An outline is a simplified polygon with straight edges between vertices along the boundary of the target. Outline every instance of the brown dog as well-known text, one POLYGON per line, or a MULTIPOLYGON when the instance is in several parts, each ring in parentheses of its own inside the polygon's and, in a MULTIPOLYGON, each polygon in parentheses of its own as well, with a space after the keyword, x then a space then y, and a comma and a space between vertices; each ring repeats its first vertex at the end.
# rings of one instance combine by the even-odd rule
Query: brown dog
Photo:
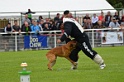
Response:
POLYGON ((69 56, 71 52, 76 46, 77 42, 75 40, 71 40, 73 41, 69 41, 67 44, 51 49, 46 55, 47 59, 49 60, 48 67, 49 70, 52 70, 52 66, 56 63, 57 56, 62 57, 66 57, 64 58, 68 59, 75 67, 76 63, 72 61, 69 57, 69 56))

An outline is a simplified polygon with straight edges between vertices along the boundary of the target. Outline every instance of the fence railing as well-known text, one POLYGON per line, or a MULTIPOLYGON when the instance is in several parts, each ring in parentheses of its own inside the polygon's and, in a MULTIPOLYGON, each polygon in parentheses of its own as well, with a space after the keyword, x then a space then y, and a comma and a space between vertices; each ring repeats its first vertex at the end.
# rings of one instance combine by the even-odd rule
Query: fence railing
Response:
MULTIPOLYGON (((41 49, 50 49, 55 47, 60 46, 66 43, 64 42, 60 43, 62 44, 58 44, 56 43, 57 39, 59 39, 61 36, 62 35, 60 30, 56 30, 52 31, 40 31, 38 36, 45 36, 47 37, 46 42, 47 46, 43 47, 44 46, 38 47, 34 47, 36 48, 30 47, 26 48, 25 45, 25 32, 18 33, 18 32, 1 33, 0 34, 0 51, 14 51, 25 50, 36 49, 34 50, 41 49)), ((89 37, 90 42, 92 46, 93 47, 97 47, 101 46, 102 48, 102 46, 101 39, 102 41, 101 34, 103 32, 110 32, 110 31, 114 32, 112 31, 117 32, 124 32, 124 29, 116 28, 111 29, 109 28, 105 28, 103 29, 85 29, 85 31, 89 37)), ((29 37, 30 38, 34 36, 34 33, 31 32, 29 36, 29 37)), ((114 44, 119 46, 122 45, 123 47, 124 43, 124 42, 122 43, 114 44)), ((104 45, 106 46, 110 46, 113 44, 106 44, 108 45, 104 45)), ((31 42, 30 39, 28 40, 30 41, 26 44, 29 44, 31 42)), ((122 38, 124 39, 124 35, 122 38)), ((36 34, 35 36, 37 36, 36 34)), ((41 45, 43 45, 42 43, 41 45)))

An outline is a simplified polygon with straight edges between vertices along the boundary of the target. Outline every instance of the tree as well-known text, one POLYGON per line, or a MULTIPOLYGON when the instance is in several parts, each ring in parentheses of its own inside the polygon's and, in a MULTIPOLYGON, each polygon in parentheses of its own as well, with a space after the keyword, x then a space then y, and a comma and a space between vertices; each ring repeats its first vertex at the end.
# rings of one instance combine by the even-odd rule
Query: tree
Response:
POLYGON ((124 0, 106 0, 115 8, 124 8, 124 0))

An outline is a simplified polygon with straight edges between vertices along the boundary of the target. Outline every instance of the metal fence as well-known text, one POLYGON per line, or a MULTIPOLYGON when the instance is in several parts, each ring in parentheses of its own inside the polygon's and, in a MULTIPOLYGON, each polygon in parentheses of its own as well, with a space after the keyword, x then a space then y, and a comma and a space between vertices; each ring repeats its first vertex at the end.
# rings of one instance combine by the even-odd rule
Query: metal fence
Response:
MULTIPOLYGON (((23 32, 19 34, 17 33, 19 32, 13 32, 9 33, 0 33, 0 51, 18 51, 22 50, 20 51, 27 50, 31 50, 34 48, 25 48, 24 45, 24 32, 23 32)), ((48 46, 46 47, 35 48, 34 50, 49 49, 53 48, 57 46, 60 46, 66 43, 64 42, 60 43, 62 44, 58 44, 57 45, 56 40, 60 38, 61 36, 62 35, 60 30, 58 31, 46 31, 40 32, 40 35, 46 35, 47 37, 47 42, 48 46)), ((109 46, 113 46, 112 44, 102 45, 101 42, 101 32, 106 30, 111 31, 111 29, 85 29, 86 32, 89 37, 90 42, 93 48, 94 47, 98 47, 109 46)), ((124 42, 120 44, 114 44, 114 46, 123 46, 124 44, 124 42)), ((115 30, 120 30, 119 28, 117 29, 112 29, 115 30)), ((122 30, 119 32, 124 31, 124 29, 122 30)), ((32 36, 31 34, 30 36, 32 36)))

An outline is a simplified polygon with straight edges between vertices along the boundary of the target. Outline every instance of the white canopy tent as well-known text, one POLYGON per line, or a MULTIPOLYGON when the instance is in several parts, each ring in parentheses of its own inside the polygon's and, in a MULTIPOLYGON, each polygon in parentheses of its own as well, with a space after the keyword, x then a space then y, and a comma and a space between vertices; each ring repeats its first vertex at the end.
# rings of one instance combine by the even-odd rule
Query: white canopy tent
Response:
POLYGON ((52 12, 49 14, 54 14, 58 13, 58 12, 62 14, 62 11, 66 10, 75 11, 76 11, 77 14, 88 13, 98 13, 102 12, 99 10, 103 10, 103 12, 107 12, 108 11, 113 12, 117 11, 105 0, 0 0, 1 5, 0 6, 0 14, 1 18, 3 16, 15 16, 20 15, 20 12, 27 12, 29 8, 30 9, 35 12, 38 12, 34 15, 48 15, 48 12, 52 12), (107 9, 109 10, 104 10, 107 9))

